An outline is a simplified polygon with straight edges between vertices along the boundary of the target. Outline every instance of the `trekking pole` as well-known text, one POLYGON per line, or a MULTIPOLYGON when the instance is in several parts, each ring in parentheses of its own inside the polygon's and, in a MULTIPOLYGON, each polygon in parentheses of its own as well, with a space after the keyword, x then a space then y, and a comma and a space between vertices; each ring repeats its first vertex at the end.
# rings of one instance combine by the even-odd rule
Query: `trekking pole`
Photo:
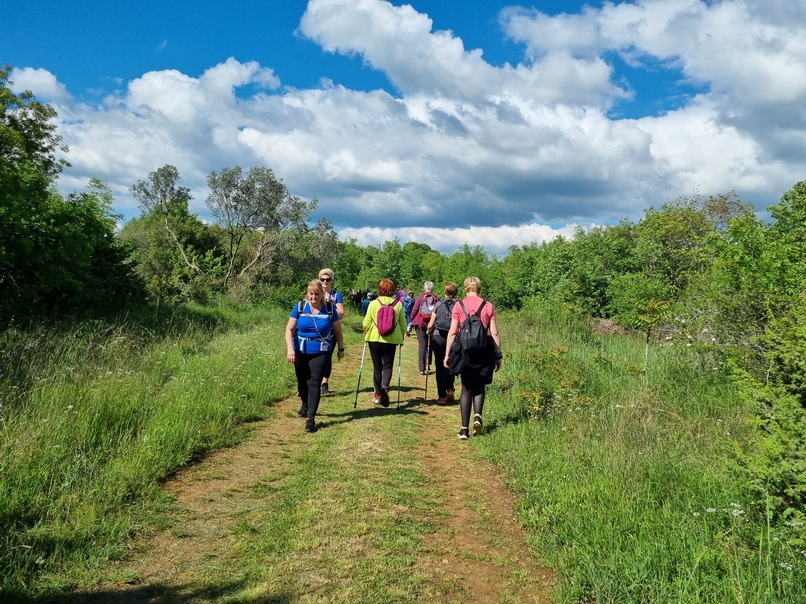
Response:
POLYGON ((431 336, 429 333, 427 340, 427 355, 426 359, 425 382, 425 388, 424 401, 427 401, 428 381, 428 377, 430 369, 430 354, 431 340, 431 336))
POLYGON ((402 354, 402 349, 403 345, 401 343, 399 352, 398 375, 398 390, 397 409, 399 409, 400 400, 401 392, 401 376, 402 354))
POLYGON ((367 346, 367 342, 365 339, 364 344, 362 351, 361 361, 359 369, 358 380, 355 397, 354 406, 354 410, 357 406, 358 394, 359 390, 364 361, 366 348, 367 346))

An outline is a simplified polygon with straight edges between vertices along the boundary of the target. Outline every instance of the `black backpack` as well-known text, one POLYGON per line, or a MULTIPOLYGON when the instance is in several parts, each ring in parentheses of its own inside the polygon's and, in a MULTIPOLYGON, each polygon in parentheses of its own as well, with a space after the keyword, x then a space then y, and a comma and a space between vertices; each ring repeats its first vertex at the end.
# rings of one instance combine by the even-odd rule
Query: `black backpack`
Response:
POLYGON ((447 332, 450 328, 452 317, 452 313, 453 307, 456 301, 452 299, 446 299, 437 304, 436 311, 435 310, 437 316, 434 327, 441 332, 447 332))
POLYGON ((487 300, 483 300, 477 311, 471 315, 467 310, 462 301, 458 301, 461 307, 467 317, 461 325, 458 336, 460 344, 464 353, 477 353, 485 350, 488 344, 488 338, 487 331, 480 317, 481 311, 487 300))

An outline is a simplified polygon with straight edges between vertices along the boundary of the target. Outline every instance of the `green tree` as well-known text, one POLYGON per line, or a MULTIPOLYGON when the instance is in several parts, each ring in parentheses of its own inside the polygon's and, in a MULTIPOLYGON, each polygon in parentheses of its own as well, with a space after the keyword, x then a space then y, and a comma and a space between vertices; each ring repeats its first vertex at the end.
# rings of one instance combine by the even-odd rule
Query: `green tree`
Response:
MULTIPOLYGON (((220 174, 213 171, 207 177, 209 191, 207 205, 218 222, 225 236, 225 246, 227 257, 227 267, 224 279, 225 286, 235 279, 243 280, 250 271, 255 272, 260 268, 272 263, 272 257, 282 245, 284 231, 302 228, 317 205, 317 201, 305 202, 299 198, 291 195, 282 180, 277 179, 271 169, 264 167, 252 167, 245 177, 240 166, 222 169, 220 174), (245 241, 251 243, 248 256, 238 263, 238 253, 245 241)), ((332 230, 328 222, 320 231, 327 232, 332 230)))
POLYGON ((52 121, 57 114, 50 106, 41 104, 28 91, 18 94, 11 92, 10 67, 0 70, 0 217, 0 318, 24 318, 44 313, 111 308, 124 302, 138 299, 143 294, 124 260, 126 253, 113 233, 116 217, 111 210, 112 197, 109 188, 102 181, 92 180, 88 191, 72 194, 65 200, 55 192, 55 179, 67 163, 56 156, 58 151, 66 151, 52 121))

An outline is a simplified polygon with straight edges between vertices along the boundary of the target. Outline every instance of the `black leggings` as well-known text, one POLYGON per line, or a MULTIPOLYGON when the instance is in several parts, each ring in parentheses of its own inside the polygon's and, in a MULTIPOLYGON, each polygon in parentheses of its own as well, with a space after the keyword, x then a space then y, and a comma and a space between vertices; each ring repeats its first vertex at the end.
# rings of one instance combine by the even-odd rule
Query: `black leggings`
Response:
POLYGON ((368 344, 373 365, 373 384, 375 393, 379 394, 382 388, 389 388, 391 382, 397 345, 383 342, 374 342, 370 341, 368 344))
POLYGON ((438 397, 446 397, 448 391, 454 390, 454 377, 444 365, 444 360, 446 352, 447 341, 442 335, 435 331, 431 339, 431 349, 434 356, 434 362, 437 391, 438 397))
POLYGON ((330 352, 311 354, 296 352, 294 365, 298 390, 303 407, 307 407, 307 418, 312 420, 316 416, 321 396, 321 385, 323 374, 330 356, 330 352))
POLYGON ((417 326, 416 330, 418 341, 418 364, 420 372, 424 372, 430 365, 432 352, 429 347, 429 337, 425 327, 417 326))
POLYGON ((462 423, 462 427, 470 427, 471 405, 475 415, 481 416, 484 404, 486 387, 483 379, 479 374, 478 370, 466 370, 461 373, 461 379, 462 389, 460 399, 460 410, 462 423))

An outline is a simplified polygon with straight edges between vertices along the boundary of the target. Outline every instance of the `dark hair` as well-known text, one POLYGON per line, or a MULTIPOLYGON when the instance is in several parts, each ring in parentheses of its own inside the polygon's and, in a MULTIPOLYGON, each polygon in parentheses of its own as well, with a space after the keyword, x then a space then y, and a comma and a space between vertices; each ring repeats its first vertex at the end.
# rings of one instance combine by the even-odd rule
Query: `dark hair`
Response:
POLYGON ((387 296, 393 296, 395 293, 395 286, 394 282, 390 279, 384 279, 380 281, 378 289, 378 295, 387 296))
POLYGON ((450 281, 445 283, 444 292, 445 296, 449 298, 455 298, 458 291, 458 287, 456 283, 450 281))

